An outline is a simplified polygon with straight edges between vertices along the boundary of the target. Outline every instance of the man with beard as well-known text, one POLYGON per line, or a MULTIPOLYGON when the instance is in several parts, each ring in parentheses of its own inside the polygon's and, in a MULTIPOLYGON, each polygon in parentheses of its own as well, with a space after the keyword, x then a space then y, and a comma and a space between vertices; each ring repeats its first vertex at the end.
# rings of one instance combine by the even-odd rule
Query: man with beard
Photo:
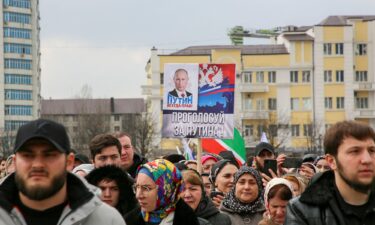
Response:
POLYGON ((313 224, 323 224, 336 225, 348 224, 352 225, 361 224, 367 225, 374 224, 375 218, 375 191, 374 187, 375 171, 375 135, 374 131, 370 126, 354 121, 344 121, 337 123, 326 132, 324 140, 324 147, 327 161, 332 170, 323 173, 319 173, 312 179, 311 183, 300 197, 294 199, 288 204, 285 224, 291 225, 298 224, 312 225, 313 224))
POLYGON ((71 166, 74 162, 74 154, 70 153, 70 143, 65 128, 61 125, 55 122, 43 119, 40 119, 30 122, 20 127, 16 137, 14 152, 15 172, 6 178, 0 186, 0 224, 14 225, 19 224, 25 224, 29 225, 44 224, 52 225, 61 224, 82 224, 80 225, 113 224, 124 225, 125 223, 120 215, 116 210, 100 201, 100 199, 91 193, 83 181, 74 175, 67 172, 67 167, 71 166))

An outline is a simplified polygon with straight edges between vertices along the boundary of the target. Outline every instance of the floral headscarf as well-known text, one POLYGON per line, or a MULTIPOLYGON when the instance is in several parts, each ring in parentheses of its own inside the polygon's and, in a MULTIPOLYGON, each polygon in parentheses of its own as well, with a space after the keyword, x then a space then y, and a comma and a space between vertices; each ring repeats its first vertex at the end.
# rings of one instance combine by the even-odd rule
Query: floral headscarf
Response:
POLYGON ((236 185, 233 186, 231 190, 225 197, 223 201, 223 206, 224 206, 239 214, 243 214, 254 213, 259 211, 264 210, 263 199, 262 197, 263 189, 262 181, 258 171, 257 171, 253 168, 247 166, 243 166, 235 173, 234 178, 234 184, 236 184, 241 176, 245 174, 249 174, 255 177, 257 185, 258 185, 258 195, 256 199, 251 203, 244 203, 239 200, 235 195, 235 189, 236 185))
POLYGON ((158 188, 156 207, 154 211, 150 212, 146 212, 142 211, 142 215, 145 222, 159 223, 172 212, 175 211, 177 201, 179 200, 179 195, 182 189, 182 179, 180 171, 170 162, 166 160, 162 159, 158 159, 147 163, 143 165, 138 168, 138 173, 143 173, 149 176, 156 184, 158 188))

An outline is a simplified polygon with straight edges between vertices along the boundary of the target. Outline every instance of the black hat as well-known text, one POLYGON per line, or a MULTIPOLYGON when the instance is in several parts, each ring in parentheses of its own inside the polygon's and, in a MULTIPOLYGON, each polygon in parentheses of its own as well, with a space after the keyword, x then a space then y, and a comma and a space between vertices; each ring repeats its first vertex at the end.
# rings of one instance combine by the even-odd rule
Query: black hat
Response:
POLYGON ((185 157, 183 155, 177 154, 170 154, 168 155, 163 157, 163 159, 165 159, 173 163, 176 163, 182 161, 180 160, 185 160, 185 157))
POLYGON ((53 121, 48 120, 44 119, 40 119, 32 121, 20 127, 18 130, 15 142, 14 152, 16 152, 28 141, 35 138, 40 138, 45 139, 55 146, 59 151, 66 153, 70 153, 70 145, 69 138, 63 125, 60 124, 53 121))
POLYGON ((275 155, 275 151, 274 147, 270 144, 265 142, 261 142, 257 145, 256 145, 255 149, 256 155, 257 156, 259 155, 261 151, 266 150, 270 152, 275 155))
POLYGON ((76 155, 75 153, 75 160, 79 160, 81 162, 85 164, 87 164, 91 163, 88 157, 88 156, 85 155, 81 153, 77 153, 76 155))

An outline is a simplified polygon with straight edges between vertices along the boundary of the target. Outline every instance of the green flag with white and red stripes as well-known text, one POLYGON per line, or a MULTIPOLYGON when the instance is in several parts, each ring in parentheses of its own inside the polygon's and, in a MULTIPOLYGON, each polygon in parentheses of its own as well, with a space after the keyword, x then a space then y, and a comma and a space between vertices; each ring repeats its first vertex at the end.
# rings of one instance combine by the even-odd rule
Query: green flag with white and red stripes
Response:
POLYGON ((243 164, 246 162, 246 152, 244 139, 242 137, 239 131, 235 128, 234 131, 234 138, 232 139, 202 139, 202 149, 207 152, 218 154, 222 151, 229 150, 227 151, 232 151, 237 160, 243 164))

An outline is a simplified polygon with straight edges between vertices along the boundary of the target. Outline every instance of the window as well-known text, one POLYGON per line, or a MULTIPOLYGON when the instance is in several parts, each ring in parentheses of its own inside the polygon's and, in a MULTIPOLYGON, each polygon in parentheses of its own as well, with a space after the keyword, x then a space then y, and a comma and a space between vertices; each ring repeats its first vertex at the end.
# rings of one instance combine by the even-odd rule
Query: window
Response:
POLYGON ((367 109, 368 107, 368 98, 366 97, 360 97, 356 98, 356 108, 359 109, 367 109))
POLYGON ((245 130, 245 136, 253 136, 253 125, 245 125, 244 132, 245 130))
POLYGON ((344 47, 343 43, 336 43, 335 45, 336 55, 343 55, 344 51, 344 47))
POLYGON ((269 126, 269 134, 273 137, 277 137, 277 132, 278 130, 277 125, 272 124, 270 125, 269 126))
POLYGON ((258 125, 257 128, 258 135, 261 136, 263 132, 267 131, 266 130, 266 126, 264 125, 258 125))
POLYGON ((20 105, 5 105, 5 115, 32 115, 32 106, 20 105))
POLYGON ((276 110, 277 108, 277 99, 275 98, 269 98, 268 101, 268 109, 271 110, 276 110))
POLYGON ((298 110, 299 108, 299 98, 291 98, 291 110, 298 110))
POLYGON ((325 109, 332 109, 332 97, 325 97, 325 109))
POLYGON ((252 110, 252 99, 250 98, 245 98, 244 101, 244 106, 245 110, 252 110))
POLYGON ((328 83, 331 82, 332 82, 332 71, 330 70, 325 70, 324 73, 324 82, 328 83))
POLYGON ((164 73, 161 73, 160 76, 160 84, 164 84, 164 73))
POLYGON ((358 44, 356 45, 355 54, 358 55, 367 55, 367 44, 358 44))
POLYGON ((32 83, 32 77, 31 75, 27 75, 9 74, 5 74, 5 84, 14 84, 31 85, 32 83))
POLYGON ((271 83, 276 83, 276 71, 269 71, 268 74, 268 82, 271 83))
POLYGON ((295 125, 291 125, 291 133, 292 137, 296 137, 300 136, 299 131, 299 125, 293 124, 295 125))
POLYGON ((303 109, 306 110, 311 110, 311 98, 309 97, 304 97, 306 98, 302 98, 303 109))
POLYGON ((303 135, 307 137, 311 137, 312 135, 312 125, 310 124, 304 124, 303 127, 304 132, 303 135))
POLYGON ((78 127, 76 126, 73 127, 73 132, 78 132, 78 127))
POLYGON ((243 82, 246 83, 251 83, 252 81, 252 72, 244 72, 243 75, 243 82))
POLYGON ((264 83, 264 72, 263 71, 259 71, 257 72, 256 73, 256 82, 259 83, 264 83))
POLYGON ((77 122, 78 120, 78 116, 72 116, 74 122, 77 122))
POLYGON ((14 28, 10 27, 5 27, 4 30, 4 37, 18 38, 25 39, 31 39, 31 29, 14 28))
POLYGON ((22 8, 30 8, 31 5, 30 0, 3 0, 3 4, 4 6, 8 6, 22 8))
POLYGON ((336 108, 339 109, 344 109, 345 106, 344 101, 344 97, 337 97, 336 100, 336 108))
POLYGON ((333 124, 325 124, 325 131, 327 131, 332 125, 333 124))
POLYGON ((13 22, 25 24, 31 24, 31 15, 29 14, 20 13, 10 12, 4 12, 3 17, 4 15, 4 21, 7 22, 13 22))
POLYGON ((344 82, 344 71, 342 70, 337 70, 336 73, 336 82, 344 82))
POLYGON ((367 75, 367 71, 356 71, 355 76, 355 81, 358 82, 367 82, 368 80, 367 75))
POLYGON ((290 71, 290 82, 293 83, 298 83, 298 71, 290 71))
POLYGON ((120 131, 120 126, 115 126, 114 129, 114 131, 117 131, 115 132, 120 131))
POLYGON ((8 43, 4 43, 4 53, 12 53, 25 54, 30 55, 32 51, 32 45, 26 44, 22 44, 8 43))
POLYGON ((31 70, 32 68, 32 62, 31 60, 21 59, 5 59, 5 68, 8 69, 18 69, 31 70))
POLYGON ((324 55, 331 55, 332 53, 332 47, 331 43, 327 43, 323 44, 324 51, 324 55))
POLYGON ((23 90, 9 89, 5 89, 5 99, 8 100, 32 100, 32 91, 30 90, 23 90))
POLYGON ((305 83, 309 83, 310 81, 310 71, 303 71, 302 74, 302 82, 305 83))
POLYGON ((262 99, 257 99, 256 102, 257 106, 256 104, 256 109, 259 110, 264 110, 265 109, 264 100, 262 99))
POLYGON ((18 129, 19 127, 24 125, 30 121, 19 121, 9 120, 11 121, 5 120, 5 130, 8 131, 13 131, 18 129))
POLYGON ((119 121, 120 120, 120 116, 118 115, 114 115, 114 121, 119 121))

